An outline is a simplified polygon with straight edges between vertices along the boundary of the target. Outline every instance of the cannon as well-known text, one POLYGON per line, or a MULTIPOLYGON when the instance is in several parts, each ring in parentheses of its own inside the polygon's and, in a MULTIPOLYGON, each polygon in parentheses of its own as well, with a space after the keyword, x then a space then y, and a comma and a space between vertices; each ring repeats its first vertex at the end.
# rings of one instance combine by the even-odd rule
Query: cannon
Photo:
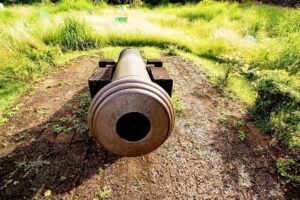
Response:
POLYGON ((163 144, 170 134, 174 126, 175 116, 174 110, 170 96, 172 92, 173 81, 169 76, 161 61, 155 59, 149 60, 145 64, 142 58, 139 51, 135 49, 128 48, 123 50, 120 54, 117 62, 110 59, 104 59, 99 62, 99 67, 91 76, 88 81, 90 93, 93 99, 89 107, 88 116, 88 126, 92 134, 98 142, 107 150, 115 154, 126 156, 139 156, 149 153, 153 151, 163 144))

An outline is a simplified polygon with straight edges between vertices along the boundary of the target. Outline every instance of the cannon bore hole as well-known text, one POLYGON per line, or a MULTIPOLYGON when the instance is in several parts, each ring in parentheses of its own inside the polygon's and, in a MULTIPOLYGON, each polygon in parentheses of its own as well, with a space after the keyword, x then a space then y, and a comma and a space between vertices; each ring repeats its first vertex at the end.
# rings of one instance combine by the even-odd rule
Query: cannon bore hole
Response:
POLYGON ((150 122, 148 118, 144 115, 140 113, 136 112, 133 112, 122 115, 120 118, 117 122, 116 129, 118 135, 122 138, 128 141, 138 141, 144 138, 148 133, 150 129, 150 122))

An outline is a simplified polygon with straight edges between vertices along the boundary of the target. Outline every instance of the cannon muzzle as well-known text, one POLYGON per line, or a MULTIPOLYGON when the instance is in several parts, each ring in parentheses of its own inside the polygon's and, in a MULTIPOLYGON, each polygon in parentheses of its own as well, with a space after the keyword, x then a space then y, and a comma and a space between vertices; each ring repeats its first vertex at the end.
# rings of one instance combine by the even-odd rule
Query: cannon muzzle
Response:
POLYGON ((90 130, 96 139, 105 149, 116 154, 126 156, 137 156, 146 154, 158 148, 167 139, 171 132, 174 125, 175 116, 173 106, 170 98, 172 87, 172 80, 166 77, 166 70, 160 66, 155 66, 159 61, 144 63, 138 50, 132 49, 124 49, 121 53, 117 62, 110 60, 100 61, 100 70, 96 71, 89 80, 89 86, 93 99, 89 108, 88 117, 88 125, 90 130))

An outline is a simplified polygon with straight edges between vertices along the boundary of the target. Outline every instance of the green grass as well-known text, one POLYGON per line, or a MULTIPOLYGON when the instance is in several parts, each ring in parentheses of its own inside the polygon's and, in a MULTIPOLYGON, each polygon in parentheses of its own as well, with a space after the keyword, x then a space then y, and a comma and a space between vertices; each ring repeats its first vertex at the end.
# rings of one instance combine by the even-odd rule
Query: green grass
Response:
POLYGON ((284 177, 293 185, 297 187, 299 187, 300 183, 300 176, 299 174, 300 164, 299 160, 287 159, 286 159, 280 158, 282 159, 278 159, 276 163, 277 170, 280 175, 284 177))
POLYGON ((64 24, 60 26, 55 30, 44 37, 43 40, 46 44, 51 45, 59 45, 62 50, 64 51, 68 51, 85 50, 97 47, 98 46, 98 42, 96 38, 94 36, 95 34, 93 30, 85 21, 73 18, 65 18, 64 20, 64 24))
POLYGON ((172 96, 172 100, 175 110, 176 114, 179 115, 184 114, 186 111, 186 109, 182 102, 180 98, 180 94, 178 92, 174 91, 173 92, 172 96))
MULTIPOLYGON (((254 104, 257 94, 250 81, 245 78, 236 76, 234 76, 229 79, 227 87, 237 96, 248 105, 250 106, 254 104)), ((220 65, 218 65, 216 61, 210 60, 206 58, 202 58, 189 53, 181 52, 181 51, 177 53, 182 57, 186 59, 190 60, 200 65, 201 69, 203 69, 206 74, 214 84, 217 84, 217 80, 216 77, 224 77, 225 75, 225 68, 220 65)))

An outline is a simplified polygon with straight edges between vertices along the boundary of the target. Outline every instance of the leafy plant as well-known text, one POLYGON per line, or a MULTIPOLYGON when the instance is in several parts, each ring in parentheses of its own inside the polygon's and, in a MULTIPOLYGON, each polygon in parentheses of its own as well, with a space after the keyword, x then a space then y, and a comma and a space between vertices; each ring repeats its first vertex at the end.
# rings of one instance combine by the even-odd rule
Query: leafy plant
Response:
POLYGON ((96 196, 97 196, 101 199, 106 199, 110 197, 112 192, 112 191, 109 187, 105 186, 101 189, 103 190, 100 190, 96 196))
POLYGON ((65 19, 63 24, 54 34, 50 33, 49 35, 45 36, 44 40, 46 43, 59 45, 62 49, 63 51, 76 50, 86 50, 90 48, 93 48, 98 46, 96 38, 95 39, 93 30, 85 21, 76 19, 77 18, 70 18, 70 17, 65 19))
POLYGON ((276 161, 276 165, 278 173, 280 173, 280 175, 286 178, 288 182, 296 186, 300 186, 300 173, 299 175, 300 169, 300 164, 299 160, 281 158, 276 161))
POLYGON ((226 125, 228 124, 229 120, 227 116, 221 116, 218 120, 221 124, 226 125))
POLYGON ((71 131, 72 129, 72 127, 68 127, 57 124, 53 126, 53 131, 58 134, 65 134, 71 131))
POLYGON ((167 45, 167 54, 170 55, 176 55, 176 50, 178 49, 177 45, 169 44, 171 45, 167 45))
POLYGON ((246 124, 245 120, 241 119, 243 120, 236 120, 233 122, 233 126, 236 127, 240 127, 245 125, 246 124))
POLYGON ((179 114, 183 114, 186 110, 185 106, 184 106, 180 100, 180 99, 177 93, 175 91, 172 95, 172 101, 175 108, 176 113, 179 114))
POLYGON ((257 80, 256 85, 258 92, 258 96, 255 104, 250 110, 252 117, 257 120, 259 126, 265 131, 269 132, 274 131, 281 140, 290 147, 295 149, 300 150, 300 104, 300 90, 293 81, 294 81, 289 75, 286 71, 280 70, 268 71, 261 72, 261 78, 257 80))
POLYGON ((88 110, 91 100, 90 94, 88 93, 81 93, 78 97, 79 102, 80 100, 80 106, 75 112, 76 115, 81 116, 87 116, 88 110))
POLYGON ((246 134, 242 131, 238 131, 238 136, 241 141, 244 141, 246 138, 246 134))

